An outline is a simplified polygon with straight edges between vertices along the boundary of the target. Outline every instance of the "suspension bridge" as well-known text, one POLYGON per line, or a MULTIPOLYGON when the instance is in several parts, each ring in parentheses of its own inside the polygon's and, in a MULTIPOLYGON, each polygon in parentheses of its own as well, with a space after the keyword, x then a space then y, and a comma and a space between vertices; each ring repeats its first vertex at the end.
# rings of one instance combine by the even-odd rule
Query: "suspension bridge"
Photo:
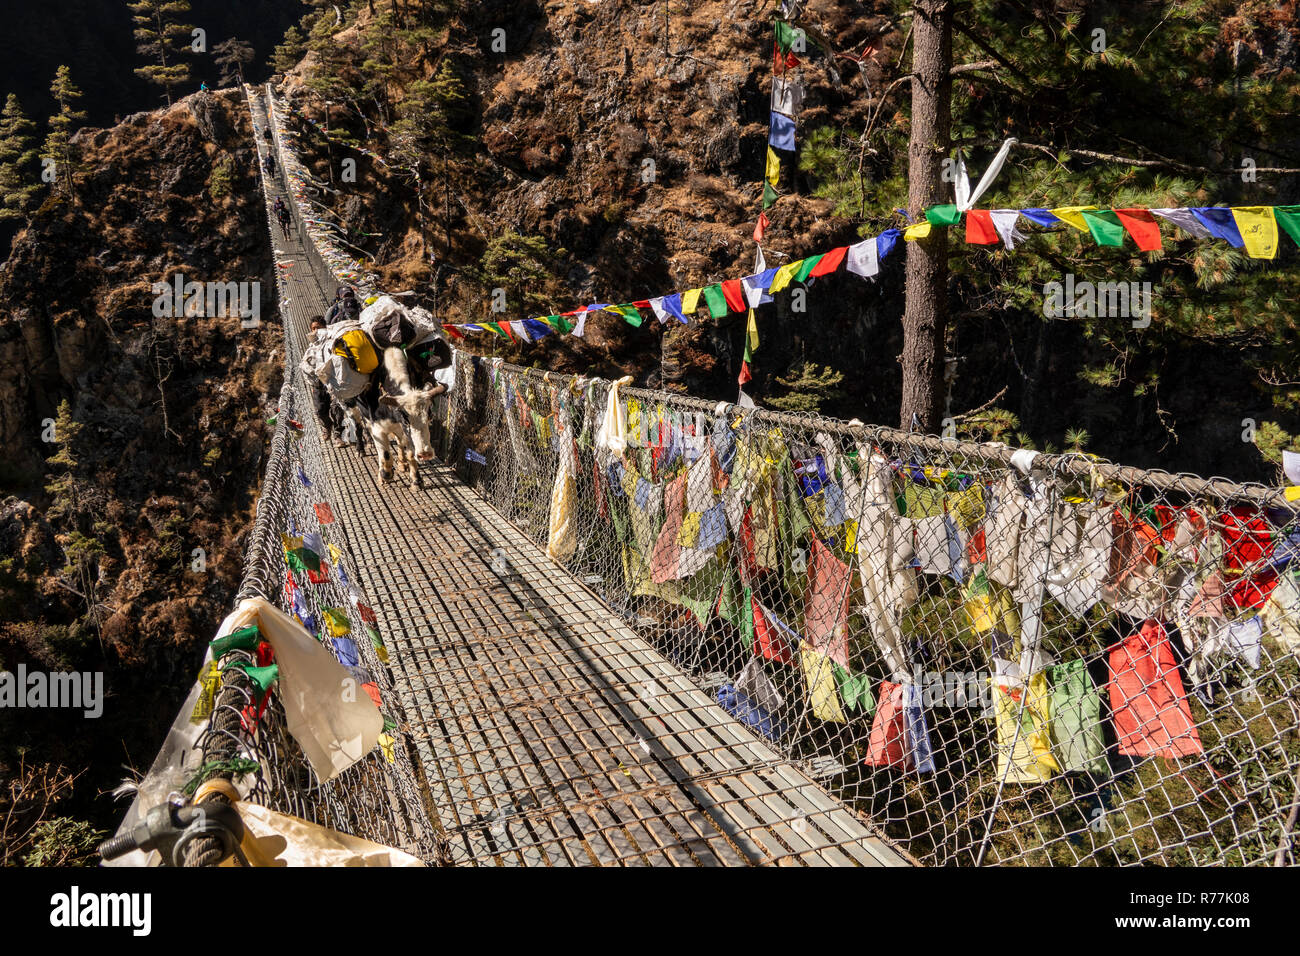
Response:
MULTIPOLYGON (((239 669, 226 670, 210 720, 188 731, 193 694, 156 763, 243 780, 248 800, 407 851, 432 864, 537 865, 1289 864, 1300 794, 1299 533, 1294 505, 1276 488, 1132 469, 1078 455, 1043 455, 625 388, 629 449, 613 463, 589 439, 608 402, 610 382, 554 376, 457 352, 455 389, 436 408, 441 462, 421 465, 423 488, 379 482, 374 460, 325 442, 311 420, 298 366, 310 317, 323 313, 340 273, 322 256, 320 229, 297 200, 291 236, 273 232, 285 342, 285 383, 239 598, 259 596, 317 619, 333 607, 374 608, 375 643, 357 642, 387 723, 387 743, 336 779, 322 783, 305 763, 275 702, 250 726, 239 669), (298 584, 279 545, 284 530, 326 534, 332 569, 298 584), (556 509, 574 529, 557 549, 556 509), (235 756, 253 761, 253 771, 220 763, 235 756)), ((255 126, 272 129, 279 162, 266 194, 301 196, 307 182, 269 88, 248 97, 255 126)), ((186 851, 188 865, 213 860, 202 838, 186 851)))

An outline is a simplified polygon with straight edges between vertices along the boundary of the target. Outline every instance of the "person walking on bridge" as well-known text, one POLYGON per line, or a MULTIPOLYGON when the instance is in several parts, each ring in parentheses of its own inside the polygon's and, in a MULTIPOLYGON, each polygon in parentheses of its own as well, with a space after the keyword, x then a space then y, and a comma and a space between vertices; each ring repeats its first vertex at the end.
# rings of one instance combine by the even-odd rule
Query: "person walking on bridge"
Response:
POLYGON ((281 227, 284 238, 287 239, 289 235, 290 213, 282 197, 277 196, 273 207, 273 211, 281 227))
POLYGON ((337 289, 335 300, 325 315, 326 324, 333 324, 346 321, 358 321, 362 310, 354 290, 349 286, 341 286, 337 289))
MULTIPOLYGON (((302 370, 307 384, 312 407, 320 429, 322 444, 328 444, 332 437, 334 444, 339 447, 345 446, 343 417, 347 413, 333 401, 327 389, 317 376, 304 367, 302 370)), ((326 323, 323 317, 318 315, 311 318, 309 325, 308 346, 317 345, 321 342, 318 334, 326 328, 326 323)), ((310 364, 310 359, 304 355, 304 363, 310 364)))

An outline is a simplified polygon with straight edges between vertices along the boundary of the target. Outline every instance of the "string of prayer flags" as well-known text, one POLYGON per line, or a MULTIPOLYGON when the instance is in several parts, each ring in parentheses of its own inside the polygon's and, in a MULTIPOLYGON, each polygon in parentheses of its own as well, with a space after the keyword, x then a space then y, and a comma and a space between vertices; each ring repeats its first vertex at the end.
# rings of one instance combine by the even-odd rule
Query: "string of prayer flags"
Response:
MULTIPOLYGON (((643 310, 651 311, 662 324, 670 317, 688 325, 702 305, 714 319, 758 307, 796 282, 805 282, 844 269, 864 277, 874 276, 898 242, 922 238, 934 228, 947 228, 964 223, 967 243, 990 246, 1000 241, 1009 252, 1028 237, 1017 226, 1021 217, 1034 226, 1051 230, 1063 223, 1091 237, 1101 247, 1123 247, 1126 234, 1143 252, 1157 252, 1163 248, 1159 220, 1167 221, 1195 238, 1220 238, 1254 258, 1275 259, 1280 232, 1285 232, 1300 245, 1300 206, 1157 208, 1127 208, 1105 209, 1092 205, 1013 209, 963 209, 950 203, 927 208, 924 220, 900 229, 887 229, 876 237, 789 262, 771 271, 756 265, 754 274, 712 283, 706 286, 622 304, 596 304, 554 315, 514 321, 467 323, 444 328, 462 331, 490 331, 513 342, 531 342, 558 329, 582 338, 587 317, 595 311, 618 315, 634 327, 643 324, 643 310), (576 315, 576 325, 566 319, 576 315)), ((760 243, 772 222, 761 212, 753 236, 760 243)))

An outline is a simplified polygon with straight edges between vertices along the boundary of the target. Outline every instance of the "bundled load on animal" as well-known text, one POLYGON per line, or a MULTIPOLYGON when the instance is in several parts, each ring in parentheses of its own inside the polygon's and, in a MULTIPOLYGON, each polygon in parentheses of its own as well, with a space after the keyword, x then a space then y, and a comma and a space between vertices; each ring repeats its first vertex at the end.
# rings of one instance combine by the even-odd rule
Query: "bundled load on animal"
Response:
POLYGON ((406 355, 408 368, 422 380, 435 380, 451 387, 450 378, 451 350, 438 325, 427 310, 419 307, 405 308, 392 297, 384 294, 367 306, 360 314, 361 325, 379 348, 401 348, 406 355))
POLYGON ((368 386, 371 375, 379 365, 380 351, 359 322, 343 322, 318 330, 314 341, 307 346, 299 367, 306 375, 315 377, 323 383, 333 400, 343 404, 356 397, 368 386))

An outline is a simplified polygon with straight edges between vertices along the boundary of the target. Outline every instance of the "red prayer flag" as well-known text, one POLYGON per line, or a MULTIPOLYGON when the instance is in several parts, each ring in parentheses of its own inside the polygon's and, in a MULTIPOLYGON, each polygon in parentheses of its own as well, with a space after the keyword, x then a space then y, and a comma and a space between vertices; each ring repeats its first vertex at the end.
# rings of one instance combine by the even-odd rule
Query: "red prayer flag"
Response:
POLYGON ((813 538, 808 569, 808 592, 804 615, 804 631, 808 640, 819 652, 847 670, 849 666, 848 655, 847 630, 851 569, 817 538, 813 538))
POLYGON ((465 335, 453 326, 449 325, 442 326, 443 331, 454 339, 459 340, 463 340, 465 335))
POLYGON ((755 640, 755 649, 758 654, 770 660, 785 664, 793 664, 794 660, 787 641, 783 634, 769 621, 763 608, 756 598, 751 595, 750 599, 754 618, 755 640))
POLYGON ((720 283, 728 309, 734 312, 744 312, 748 307, 744 295, 741 279, 731 279, 720 283))
POLYGON ((906 763, 906 752, 904 734, 903 685, 882 680, 878 697, 878 706, 870 731, 864 764, 879 767, 904 767, 906 763))
POLYGON ((753 234, 753 238, 756 243, 761 243, 766 229, 770 223, 764 212, 761 211, 753 234))
POLYGON ((966 242, 973 244, 997 244, 1000 240, 988 210, 971 209, 966 212, 966 242))
POLYGON ((796 67, 801 63, 792 53, 788 53, 782 56, 779 46, 774 41, 774 72, 778 74, 784 73, 785 69, 796 67))
POLYGON ((835 248, 824 254, 809 274, 810 277, 817 277, 833 273, 838 269, 845 259, 848 246, 835 248))
POLYGON ((1156 219, 1149 210, 1140 208, 1114 209, 1120 221, 1142 251, 1161 251, 1161 233, 1156 219))
POLYGON ((323 525, 333 523, 335 519, 330 504, 326 502, 318 503, 313 506, 318 519, 319 524, 323 525))
POLYGON ((357 607, 362 621, 368 624, 377 625, 377 620, 374 610, 367 605, 358 602, 357 607))
POLYGON ((738 377, 738 383, 743 386, 745 384, 752 381, 752 376, 751 371, 747 362, 742 361, 742 365, 740 373, 738 377))
POLYGON ((632 303, 632 305, 639 309, 651 309, 652 307, 649 300, 637 300, 632 303))
POLYGON ((1114 646, 1109 655, 1109 694, 1120 754, 1132 756, 1162 756, 1173 758, 1197 755, 1204 751, 1192 718, 1170 642, 1161 624, 1154 620, 1147 620, 1139 631, 1114 646))

